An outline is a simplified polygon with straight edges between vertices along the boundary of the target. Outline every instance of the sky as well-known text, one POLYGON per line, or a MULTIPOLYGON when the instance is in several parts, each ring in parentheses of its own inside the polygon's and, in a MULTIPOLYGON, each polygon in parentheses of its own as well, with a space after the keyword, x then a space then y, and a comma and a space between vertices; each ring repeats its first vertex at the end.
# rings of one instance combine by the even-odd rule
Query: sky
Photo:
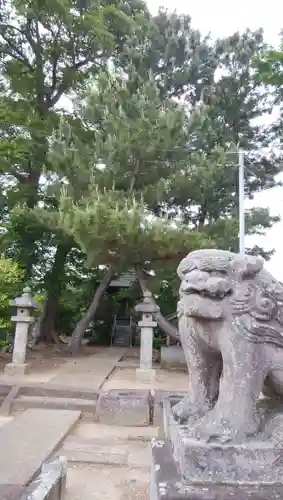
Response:
MULTIPOLYGON (((229 35, 236 31, 243 32, 246 28, 255 29, 263 27, 266 41, 273 45, 277 45, 279 41, 279 34, 283 27, 283 5, 282 0, 272 0, 266 1, 250 0, 149 0, 147 2, 150 9, 154 14, 161 5, 171 11, 175 9, 180 13, 190 14, 193 27, 199 29, 204 36, 209 33, 215 38, 229 35)), ((267 269, 278 279, 283 281, 283 220, 277 224, 263 237, 246 237, 246 246, 257 244, 268 250, 275 249, 275 254, 266 265, 267 269)), ((256 195, 252 203, 255 206, 269 207, 272 215, 279 215, 283 218, 283 186, 266 191, 256 195)), ((251 202, 246 202, 246 208, 251 207, 251 202)))

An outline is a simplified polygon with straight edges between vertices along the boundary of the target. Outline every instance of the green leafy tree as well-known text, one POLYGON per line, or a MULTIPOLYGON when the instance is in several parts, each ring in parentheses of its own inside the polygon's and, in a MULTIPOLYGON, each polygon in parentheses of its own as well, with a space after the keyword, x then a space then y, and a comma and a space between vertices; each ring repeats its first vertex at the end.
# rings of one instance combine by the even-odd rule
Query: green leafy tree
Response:
POLYGON ((1 344, 6 343, 7 335, 12 333, 11 313, 10 302, 17 294, 20 295, 23 284, 23 273, 17 263, 0 255, 0 324, 1 344))
MULTIPOLYGON (((129 40, 125 51, 120 55, 121 64, 130 69, 133 64, 142 81, 149 73, 156 83, 163 98, 180 97, 186 102, 188 113, 194 113, 195 118, 187 143, 187 149, 194 153, 189 162, 195 164, 194 174, 190 165, 176 173, 175 184, 171 183, 171 202, 169 207, 172 215, 183 213, 184 219, 193 227, 200 227, 220 219, 214 227, 214 236, 217 226, 220 245, 225 242, 233 251, 238 249, 237 226, 238 202, 238 165, 237 150, 239 146, 245 149, 246 153, 245 189, 247 198, 252 199, 255 193, 276 186, 278 182, 277 174, 281 172, 282 166, 281 156, 265 152, 274 139, 273 126, 268 127, 256 124, 256 120, 271 110, 270 92, 263 88, 261 81, 255 81, 254 59, 266 49, 262 30, 247 30, 243 34, 235 33, 214 42, 209 36, 201 37, 200 32, 192 27, 190 17, 176 14, 162 9, 149 25, 141 27, 139 36, 129 40), (230 234, 229 242, 223 234, 230 234)), ((269 213, 257 207, 247 213, 247 226, 248 234, 254 234, 269 228, 279 219, 271 217, 269 213)), ((266 257, 270 256, 263 248, 255 247, 246 250, 266 257)), ((134 83, 139 86, 139 78, 135 77, 134 83)))
POLYGON ((283 41, 281 37, 281 41, 279 45, 278 49, 270 47, 266 48, 258 55, 254 59, 254 67, 256 71, 256 81, 265 83, 265 84, 273 86, 281 90, 283 86, 283 41))
MULTIPOLYGON (((13 0, 2 5, 0 16, 0 35, 1 73, 4 84, 0 104, 1 125, 0 129, 1 173, 1 184, 6 192, 2 202, 3 223, 9 222, 10 238, 6 234, 7 252, 18 260, 25 271, 27 280, 31 278, 35 267, 45 258, 41 251, 43 239, 46 243, 43 253, 48 252, 47 245, 49 238, 45 228, 31 220, 30 210, 44 200, 45 190, 41 187, 52 173, 56 174, 47 157, 48 143, 53 130, 59 123, 61 99, 73 92, 91 75, 96 74, 102 67, 106 67, 116 51, 121 50, 126 39, 148 14, 142 1, 129 2, 105 1, 98 3, 94 0, 79 2, 72 0, 51 0, 45 1, 23 0, 13 0), (12 208, 19 205, 25 209, 11 214, 12 208)), ((62 281, 64 274, 64 266, 68 253, 65 242, 57 239, 54 254, 54 269, 50 270, 46 279, 46 311, 42 323, 42 338, 48 340, 49 325, 45 324, 44 318, 54 317, 57 299, 50 297, 56 287, 57 280, 62 281)))
POLYGON ((169 99, 163 100, 154 82, 149 79, 133 93, 130 79, 126 80, 117 76, 111 78, 102 72, 79 104, 77 111, 80 127, 63 127, 54 141, 51 157, 66 184, 59 202, 59 214, 52 211, 41 214, 48 224, 48 219, 72 237, 87 256, 89 266, 102 265, 108 270, 96 292, 88 312, 74 330, 72 338, 72 351, 76 352, 85 330, 97 309, 99 302, 115 272, 134 267, 142 267, 157 260, 186 254, 190 249, 203 246, 205 239, 201 234, 187 229, 182 223, 171 222, 156 212, 156 207, 162 203, 172 176, 187 157, 186 144, 190 122, 183 108, 169 99))
MULTIPOLYGON (((139 217, 146 211, 155 222, 164 218, 173 224, 185 225, 193 232, 202 231, 221 248, 237 249, 238 220, 237 165, 236 150, 239 143, 247 150, 246 195, 252 199, 255 192, 276 185, 276 175, 281 169, 279 158, 263 155, 261 150, 274 136, 262 127, 255 127, 252 122, 268 108, 268 98, 260 83, 254 80, 253 58, 265 48, 261 32, 236 34, 215 43, 192 28, 189 16, 180 16, 162 10, 152 19, 141 2, 102 2, 99 9, 94 1, 76 2, 59 0, 41 3, 15 0, 4 5, 0 14, 1 68, 4 79, 0 102, 0 142, 1 224, 8 229, 2 240, 6 254, 15 258, 22 264, 28 278, 32 277, 45 292, 46 300, 41 327, 42 339, 54 340, 60 303, 69 282, 73 251, 79 246, 90 256, 85 239, 62 222, 62 228, 37 218, 30 209, 40 203, 50 219, 58 209, 60 185, 67 183, 64 203, 71 203, 68 210, 61 199, 60 212, 82 214, 85 200, 90 199, 91 212, 97 214, 98 209, 90 197, 99 195, 109 216, 108 223, 113 222, 113 203, 121 208, 121 198, 140 207, 139 217), (93 82, 92 92, 81 95, 73 113, 59 110, 62 96, 70 97, 93 82), (62 117, 61 138, 57 136, 51 157, 47 152, 53 128, 58 129, 62 117), (186 107, 180 107, 170 99, 180 97, 186 107), (121 78, 116 77, 115 69, 120 71, 121 78)), ((274 221, 267 211, 253 210, 248 216, 248 232, 252 234, 270 227, 274 221)), ((99 238, 93 266, 94 275, 106 244, 99 238)), ((163 259, 163 277, 171 278, 172 266, 168 259, 177 256, 175 252, 163 259)), ((81 325, 81 332, 92 317, 97 306, 93 304, 81 325)), ((149 266, 159 268, 153 252, 149 266)), ((249 250, 264 255, 264 249, 254 248, 249 250)))
MULTIPOLYGON (((93 255, 93 263, 107 264, 107 247, 114 261, 112 242, 116 242, 116 225, 111 208, 111 203, 117 204, 118 213, 122 213, 128 227, 133 229, 126 215, 130 209, 132 193, 135 200, 142 199, 145 206, 138 204, 139 218, 146 209, 150 217, 163 218, 186 225, 192 232, 201 231, 221 247, 236 250, 238 237, 237 148, 235 141, 240 138, 240 130, 249 126, 250 119, 262 111, 254 95, 256 91, 251 85, 251 63, 254 46, 243 61, 245 47, 253 41, 255 46, 262 43, 259 34, 248 34, 241 40, 238 35, 226 42, 226 57, 219 41, 214 51, 219 51, 218 60, 224 65, 229 76, 211 85, 210 92, 195 105, 180 106, 162 91, 154 76, 143 79, 133 63, 128 65, 128 76, 112 77, 102 72, 93 83, 91 90, 79 100, 76 126, 62 129, 53 149, 52 160, 66 177, 71 187, 71 198, 66 198, 66 203, 74 201, 76 205, 69 205, 68 214, 76 214, 67 231, 89 257, 93 255), (235 109, 242 105, 242 113, 234 124, 225 111, 226 103, 224 84, 226 80, 231 88, 231 99, 234 90, 238 96, 233 98, 235 109), (97 230, 91 231, 86 220, 89 206, 90 221, 100 219, 106 223, 97 230), (123 209, 116 198, 117 192, 128 200, 123 209), (103 198, 103 191, 113 194, 114 198, 103 198), (220 129, 224 136, 223 145, 219 145, 220 129), (241 103, 239 96, 245 83, 245 92, 241 103), (102 229, 108 227, 109 239, 102 229), (238 72, 241 67, 244 76, 240 78, 238 72), (250 107, 246 110, 246 102, 250 98, 250 107), (219 135, 213 136, 213 126, 219 135), (220 112, 223 116, 222 120, 217 120, 220 112), (92 184, 94 190, 90 194, 89 188, 92 184), (233 68, 229 60, 235 61, 233 68), (239 41, 241 50, 237 52, 239 41), (139 78, 139 86, 134 84, 139 78), (98 215, 104 209, 104 215, 98 215), (104 262, 98 259, 106 258, 104 262)), ((254 192, 275 184, 274 176, 281 168, 275 161, 271 166, 259 163, 252 174, 248 174, 247 195, 252 198, 254 192)), ((248 216, 248 230, 250 234, 268 227, 277 219, 270 218, 268 213, 254 209, 248 216)), ((128 264, 133 261, 127 253, 132 248, 121 229, 125 242, 125 252, 117 251, 118 261, 123 268, 123 256, 128 264)), ((79 340, 98 305, 98 300, 82 322, 76 338, 79 340)), ((138 245, 133 251, 138 256, 140 247, 145 261, 152 263, 156 257, 148 254, 134 231, 138 245)), ((250 141, 258 139, 259 129, 250 129, 250 141)), ((104 284, 105 289, 113 276, 110 272, 104 284)), ((68 228, 68 219, 63 219, 62 228, 68 228)), ((65 210, 61 199, 61 214, 65 210)), ((135 225, 141 224, 141 219, 137 219, 135 225)))
POLYGON ((282 117, 283 109, 283 37, 281 34, 281 39, 278 48, 269 47, 262 51, 258 56, 254 58, 255 80, 258 84, 264 84, 271 94, 272 100, 272 104, 276 106, 279 113, 279 117, 273 127, 273 133, 275 138, 280 145, 282 144, 283 136, 283 121, 282 117))
POLYGON ((151 74, 159 90, 162 98, 175 97, 184 97, 191 106, 202 99, 203 90, 210 87, 214 82, 214 75, 218 62, 214 47, 209 36, 202 36, 199 30, 193 28, 190 16, 173 13, 161 8, 156 16, 149 22, 140 26, 140 30, 136 32, 134 37, 129 37, 123 51, 119 54, 117 64, 126 70, 133 65, 137 72, 136 78, 132 83, 133 87, 139 84, 138 74, 143 81, 151 74))

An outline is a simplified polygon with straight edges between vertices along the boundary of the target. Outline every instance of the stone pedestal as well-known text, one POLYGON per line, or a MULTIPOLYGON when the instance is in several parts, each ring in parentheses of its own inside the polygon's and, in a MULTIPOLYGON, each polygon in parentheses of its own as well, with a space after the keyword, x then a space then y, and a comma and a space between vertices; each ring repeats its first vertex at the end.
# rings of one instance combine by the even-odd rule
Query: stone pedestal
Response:
POLYGON ((187 364, 186 364, 184 352, 181 346, 175 345, 170 346, 162 346, 160 354, 160 363, 162 369, 178 371, 187 372, 187 364))
POLYGON ((149 499, 152 500, 282 500, 283 496, 283 488, 282 484, 248 483, 250 484, 238 483, 233 484, 225 483, 201 482, 195 483, 183 479, 175 459, 174 459, 170 443, 166 440, 157 440, 154 438, 151 442, 151 454, 152 458, 151 467, 151 478, 149 492, 149 499))
POLYGON ((173 416, 171 407, 176 404, 176 400, 167 399, 164 403, 164 423, 165 441, 152 440, 152 471, 150 500, 165 499, 191 499, 220 500, 231 499, 278 500, 283 498, 283 417, 282 408, 278 411, 267 408, 261 407, 263 426, 261 432, 254 438, 238 444, 215 442, 206 442, 191 438, 187 427, 178 425, 173 416))
POLYGON ((5 375, 17 377, 20 377, 26 374, 28 370, 28 364, 26 363, 20 363, 20 364, 12 362, 12 363, 7 364, 5 367, 5 375))
POLYGON ((156 371, 155 369, 144 368, 140 368, 136 369, 136 379, 142 382, 149 383, 153 381, 155 379, 156 371))

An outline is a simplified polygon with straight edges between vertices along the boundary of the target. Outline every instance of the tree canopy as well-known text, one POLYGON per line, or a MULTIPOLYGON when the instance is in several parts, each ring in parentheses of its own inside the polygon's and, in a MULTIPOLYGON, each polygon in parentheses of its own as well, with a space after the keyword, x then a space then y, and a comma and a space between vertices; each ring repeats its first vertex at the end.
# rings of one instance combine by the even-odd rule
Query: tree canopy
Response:
MULTIPOLYGON (((40 329, 42 341, 58 341, 57 330, 63 326, 60 320, 68 309, 76 320, 69 323, 73 333, 73 353, 78 347, 82 336, 93 319, 114 274, 131 268, 151 270, 158 279, 176 286, 171 274, 176 261, 193 248, 216 246, 238 251, 238 164, 237 153, 239 146, 245 149, 247 166, 245 180, 246 197, 252 199, 254 194, 277 185, 277 175, 282 169, 280 153, 272 155, 269 150, 276 136, 274 124, 267 127, 256 123, 256 119, 271 111, 272 91, 261 82, 275 84, 278 100, 280 91, 280 52, 268 50, 261 30, 236 33, 216 41, 192 28, 191 18, 161 9, 155 17, 150 14, 144 2, 137 0, 76 0, 12 0, 3 4, 0 15, 0 140, 1 228, 0 248, 4 256, 13 259, 23 273, 23 280, 44 296, 40 329), (78 290, 82 290, 85 306, 78 299, 78 290)), ((279 219, 256 207, 247 212, 247 234, 262 234, 279 219)), ((254 247, 245 250, 270 257, 264 248, 254 247)))

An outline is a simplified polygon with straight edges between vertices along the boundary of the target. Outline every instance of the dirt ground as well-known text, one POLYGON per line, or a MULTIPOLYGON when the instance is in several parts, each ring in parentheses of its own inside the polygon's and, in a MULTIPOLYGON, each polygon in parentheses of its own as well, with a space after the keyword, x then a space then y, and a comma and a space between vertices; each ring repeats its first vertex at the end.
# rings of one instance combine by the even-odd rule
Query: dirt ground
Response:
MULTIPOLYGON (((27 355, 27 362, 29 366, 29 373, 36 373, 52 371, 57 370, 68 361, 70 360, 70 356, 66 352, 66 351, 62 346, 62 349, 55 346, 49 346, 42 344, 40 344, 32 350, 28 350, 27 355)), ((3 373, 6 365, 12 361, 12 354, 8 353, 0 353, 0 373, 3 373)), ((84 346, 81 353, 78 357, 93 355, 100 351, 103 348, 95 346, 84 346)))
MULTIPOLYGON (((71 359, 74 359, 67 354, 65 345, 61 347, 42 344, 38 344, 33 350, 27 350, 27 362, 29 366, 28 373, 35 373, 56 371, 71 359)), ((85 346, 82 347, 81 353, 75 357, 80 359, 84 357, 94 355, 108 348, 104 346, 85 346)), ((139 363, 139 348, 129 347, 126 351, 122 361, 137 364, 139 363)), ((4 372, 5 366, 12 361, 12 353, 0 353, 0 374, 4 372)), ((154 350, 153 355, 153 361, 158 360, 159 352, 154 350)))
MULTIPOLYGON (((38 345, 34 350, 27 352, 28 371, 23 380, 28 383, 52 383, 69 387, 74 387, 109 390, 116 390, 125 389, 132 390, 139 389, 152 390, 150 389, 173 391, 187 389, 188 379, 188 373, 163 370, 157 362, 158 356, 158 351, 153 352, 153 366, 156 370, 156 379, 149 383, 142 382, 136 378, 136 369, 139 363, 139 348, 123 348, 99 346, 84 346, 79 356, 75 357, 69 356, 66 351, 55 346, 38 345)), ((11 354, 0 353, 0 376, 5 379, 4 369, 6 364, 11 362, 12 358, 11 354)))

